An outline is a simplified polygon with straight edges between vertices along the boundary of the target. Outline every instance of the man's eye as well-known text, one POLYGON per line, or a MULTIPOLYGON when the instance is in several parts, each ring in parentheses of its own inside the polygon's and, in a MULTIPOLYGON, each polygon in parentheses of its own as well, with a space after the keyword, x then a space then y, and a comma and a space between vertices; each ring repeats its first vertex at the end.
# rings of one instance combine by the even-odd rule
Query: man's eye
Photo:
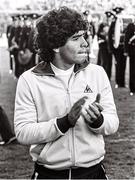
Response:
POLYGON ((78 40, 80 38, 78 37, 74 37, 73 40, 78 40))

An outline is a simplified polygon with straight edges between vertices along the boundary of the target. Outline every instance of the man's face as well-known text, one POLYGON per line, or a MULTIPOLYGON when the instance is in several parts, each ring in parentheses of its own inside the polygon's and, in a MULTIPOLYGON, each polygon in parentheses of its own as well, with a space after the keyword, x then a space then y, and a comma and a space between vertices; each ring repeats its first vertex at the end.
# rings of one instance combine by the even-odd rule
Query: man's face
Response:
POLYGON ((88 45, 88 44, 84 38, 85 33, 86 32, 81 30, 77 33, 76 33, 68 39, 65 45, 59 48, 59 50, 60 56, 63 62, 64 63, 68 65, 73 64, 79 64, 83 63, 86 59, 87 54, 86 53, 86 49, 88 45))

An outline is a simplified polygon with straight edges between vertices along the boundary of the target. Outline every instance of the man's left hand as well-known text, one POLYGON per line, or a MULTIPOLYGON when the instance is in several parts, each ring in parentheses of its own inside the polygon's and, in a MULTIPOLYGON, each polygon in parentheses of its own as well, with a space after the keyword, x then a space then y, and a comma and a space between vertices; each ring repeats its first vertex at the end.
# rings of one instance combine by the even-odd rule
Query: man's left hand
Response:
POLYGON ((85 108, 85 111, 88 113, 82 114, 84 119, 85 119, 86 122, 90 125, 94 123, 96 120, 97 122, 102 115, 101 114, 102 110, 103 112, 103 107, 99 104, 100 98, 100 94, 98 94, 95 101, 91 104, 87 107, 89 108, 85 108))

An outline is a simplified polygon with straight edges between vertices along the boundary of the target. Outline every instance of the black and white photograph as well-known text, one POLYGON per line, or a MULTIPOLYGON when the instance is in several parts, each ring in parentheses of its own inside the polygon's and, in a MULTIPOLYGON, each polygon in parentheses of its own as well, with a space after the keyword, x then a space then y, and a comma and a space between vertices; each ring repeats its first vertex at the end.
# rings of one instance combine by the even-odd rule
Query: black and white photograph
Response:
POLYGON ((1 0, 0 11, 0 179, 61 179, 65 180, 82 179, 131 179, 135 179, 135 0, 22 0, 1 0))

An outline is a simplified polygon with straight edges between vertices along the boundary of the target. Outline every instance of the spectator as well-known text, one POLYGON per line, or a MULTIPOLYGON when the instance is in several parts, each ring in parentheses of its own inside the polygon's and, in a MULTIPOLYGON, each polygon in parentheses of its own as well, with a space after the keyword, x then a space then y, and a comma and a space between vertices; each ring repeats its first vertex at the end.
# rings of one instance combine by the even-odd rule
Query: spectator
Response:
POLYGON ((0 145, 5 145, 9 144, 14 143, 16 142, 16 138, 15 135, 12 130, 11 127, 9 120, 6 113, 4 109, 0 106, 0 134, 2 138, 2 141, 0 141, 0 145))

